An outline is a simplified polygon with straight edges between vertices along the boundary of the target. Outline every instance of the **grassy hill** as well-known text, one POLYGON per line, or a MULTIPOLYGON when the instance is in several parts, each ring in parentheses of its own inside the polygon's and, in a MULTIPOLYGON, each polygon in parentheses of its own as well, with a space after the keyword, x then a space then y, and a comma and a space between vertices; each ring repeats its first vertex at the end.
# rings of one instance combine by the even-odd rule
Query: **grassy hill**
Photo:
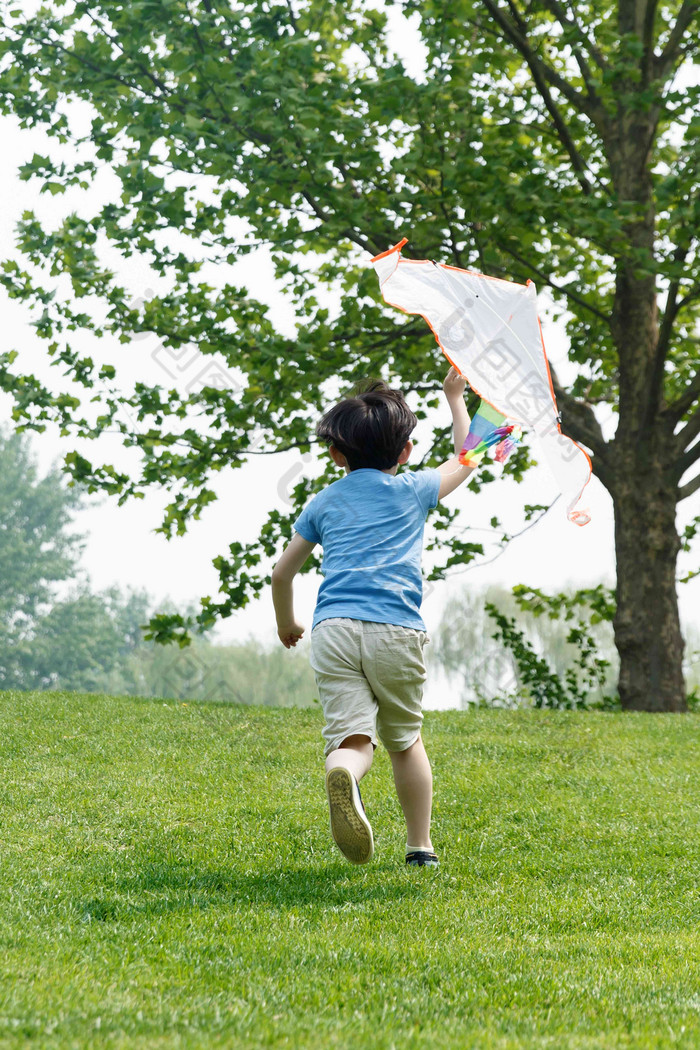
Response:
POLYGON ((347 865, 330 840, 323 783, 319 709, 283 710, 57 693, 2 693, 0 1047, 342 1048, 346 1050, 490 1050, 697 1049, 700 1045, 700 717, 496 711, 426 713, 424 736, 435 774, 434 842, 443 860, 440 871, 404 869, 402 822, 382 749, 361 789, 375 833, 376 857, 366 868, 347 865))

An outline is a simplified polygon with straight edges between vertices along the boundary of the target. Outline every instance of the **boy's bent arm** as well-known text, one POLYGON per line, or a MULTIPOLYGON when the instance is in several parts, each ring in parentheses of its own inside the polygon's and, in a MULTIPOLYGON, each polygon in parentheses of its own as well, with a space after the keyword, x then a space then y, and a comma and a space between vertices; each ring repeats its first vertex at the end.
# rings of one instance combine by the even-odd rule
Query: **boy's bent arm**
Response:
POLYGON ((272 581, 285 579, 291 582, 293 578, 301 568, 316 545, 315 543, 307 540, 296 531, 292 538, 272 571, 272 581))
POLYGON ((276 618, 279 638, 287 648, 295 645, 304 632, 304 628, 296 622, 293 606, 293 579, 308 557, 316 544, 306 539, 296 532, 271 573, 272 595, 276 618))
POLYGON ((468 434, 470 425, 470 419, 464 399, 464 391, 466 384, 462 376, 452 367, 448 373, 443 386, 452 413, 455 456, 441 464, 437 469, 441 476, 438 497, 438 501, 450 493, 469 477, 475 468, 465 466, 459 462, 459 455, 468 434))
POLYGON ((458 456, 456 456, 446 461, 436 468, 440 474, 441 478, 438 496, 438 501, 449 494, 467 479, 476 468, 472 466, 466 466, 460 463, 458 456))

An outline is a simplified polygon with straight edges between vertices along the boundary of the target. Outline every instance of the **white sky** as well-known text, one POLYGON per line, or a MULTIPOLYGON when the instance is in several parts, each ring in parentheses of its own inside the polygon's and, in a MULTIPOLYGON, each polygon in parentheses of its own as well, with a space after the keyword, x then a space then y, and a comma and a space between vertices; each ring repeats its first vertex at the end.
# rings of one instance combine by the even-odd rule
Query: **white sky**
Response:
MULTIPOLYGON (((188 535, 170 540, 154 533, 169 497, 157 491, 119 508, 114 497, 92 496, 91 507, 76 518, 75 529, 88 535, 82 564, 96 590, 115 584, 145 587, 158 602, 167 596, 178 603, 217 593, 217 574, 211 563, 232 541, 253 542, 270 510, 289 508, 287 493, 305 470, 316 472, 313 460, 294 451, 258 458, 242 468, 215 475, 212 484, 219 497, 189 529, 188 535)), ((581 529, 567 521, 561 499, 542 521, 519 538, 494 563, 458 571, 447 581, 426 585, 422 612, 429 634, 436 629, 452 595, 464 587, 524 583, 554 591, 569 583, 584 586, 614 579, 613 517, 611 499, 596 478, 592 478, 583 503, 592 513, 592 522, 581 529)), ((14 118, 0 117, 5 162, 0 169, 0 189, 5 206, 0 217, 3 259, 13 254, 14 227, 23 210, 31 207, 51 225, 86 199, 82 191, 62 197, 39 196, 36 186, 19 180, 16 170, 36 152, 57 156, 57 146, 38 129, 20 129, 14 118)), ((129 390, 135 380, 180 387, 194 381, 203 369, 210 370, 212 359, 192 352, 176 360, 162 351, 155 336, 147 335, 129 345, 73 333, 72 344, 95 358, 116 364, 119 382, 129 390)), ((449 505, 463 508, 461 524, 483 529, 494 514, 515 531, 521 522, 523 504, 547 504, 556 493, 546 469, 536 467, 521 486, 507 480, 495 482, 478 497, 466 484, 448 497, 449 505)), ((46 353, 46 344, 37 338, 26 309, 3 294, 3 348, 19 350, 14 369, 31 371, 52 388, 69 389, 46 353)), ((271 305, 273 321, 283 330, 293 331, 294 307, 274 286, 271 261, 261 250, 235 268, 204 269, 201 278, 217 284, 227 280, 245 285, 253 296, 271 305)), ((98 443, 59 438, 55 426, 40 435, 29 432, 41 474, 74 447, 95 462, 112 462, 121 469, 135 462, 134 451, 122 449, 118 437, 103 436, 98 443)), ((215 637, 222 642, 252 637, 278 645, 270 593, 267 587, 260 598, 221 624, 215 637)), ((121 261, 113 252, 107 261, 135 297, 150 295, 164 287, 136 258, 121 261)), ((320 577, 298 577, 295 585, 297 616, 307 627, 306 646, 320 577)), ((564 380, 572 374, 566 360, 566 341, 560 330, 543 317, 544 338, 552 361, 564 380)), ((700 578, 680 588, 681 611, 685 621, 700 622, 700 578)), ((426 691, 426 707, 443 707, 455 702, 444 681, 433 676, 426 691)), ((423 456, 432 421, 450 422, 446 403, 415 430, 416 456, 423 456)), ((107 171, 89 194, 91 210, 107 199, 117 183, 107 171)), ((699 498, 681 504, 679 518, 681 526, 698 511, 699 498)), ((450 367, 436 347, 436 388, 450 367)), ((0 394, 1 419, 9 419, 10 397, 0 394)), ((469 539, 477 542, 488 535, 475 531, 469 539)), ((688 555, 681 568, 696 567, 688 555)), ((403 378, 403 389, 410 389, 410 375, 403 378)), ((546 296, 540 296, 541 310, 546 306, 546 296)), ((410 237, 410 228, 396 233, 410 237)), ((433 564, 426 555, 424 569, 433 564)))

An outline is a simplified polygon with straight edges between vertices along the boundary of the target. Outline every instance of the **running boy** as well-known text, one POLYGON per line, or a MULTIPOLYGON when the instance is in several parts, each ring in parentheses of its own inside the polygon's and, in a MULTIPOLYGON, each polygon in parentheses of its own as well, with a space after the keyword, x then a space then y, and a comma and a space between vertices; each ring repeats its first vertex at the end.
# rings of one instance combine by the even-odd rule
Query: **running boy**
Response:
POLYGON ((421 562, 424 526, 428 512, 473 472, 457 459, 471 425, 464 400, 465 380, 451 367, 442 386, 453 418, 454 456, 436 468, 397 472, 408 461, 413 446, 409 438, 418 421, 401 393, 380 380, 329 409, 316 426, 316 437, 329 444, 331 458, 346 474, 312 497, 294 524, 295 534, 272 571, 272 593, 280 641, 288 648, 296 645, 304 632, 293 612, 293 579, 317 543, 323 545, 323 579, 319 591, 311 631, 311 661, 326 722, 324 729, 326 782, 332 835, 341 852, 353 863, 367 863, 374 853, 372 829, 364 810, 358 785, 371 766, 378 736, 389 753, 398 798, 405 816, 407 832, 406 864, 435 866, 439 863, 431 842, 432 770, 421 738, 423 686, 426 676, 422 650, 429 639, 419 610, 422 598, 421 562))

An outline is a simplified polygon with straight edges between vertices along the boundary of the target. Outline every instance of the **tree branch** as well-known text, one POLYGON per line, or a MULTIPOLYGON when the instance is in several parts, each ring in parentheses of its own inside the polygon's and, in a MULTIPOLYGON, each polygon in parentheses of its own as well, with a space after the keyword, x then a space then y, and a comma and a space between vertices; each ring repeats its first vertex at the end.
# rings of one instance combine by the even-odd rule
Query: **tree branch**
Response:
MULTIPOLYGON (((691 466, 700 459, 700 441, 696 440, 695 444, 683 455, 679 459, 677 465, 679 481, 691 466)), ((700 417, 699 415, 697 428, 696 439, 700 434, 700 417)))
POLYGON ((681 52, 680 44, 684 35, 700 8, 699 0, 683 0, 676 22, 672 30, 666 45, 660 55, 655 56, 654 65, 655 76, 665 79, 681 52))
MULTIPOLYGON (((680 279, 674 279, 670 283, 656 347, 656 358, 657 364, 664 362, 667 354, 672 327, 681 306, 676 302, 680 283, 680 279)), ((679 256, 679 248, 674 255, 674 260, 681 262, 685 255, 685 251, 679 256)))
POLYGON ((654 41, 653 32, 658 0, 646 0, 642 38, 643 39, 644 51, 642 62, 644 74, 644 83, 648 84, 653 74, 654 66, 654 53, 653 49, 654 41))
POLYGON ((583 184, 587 182, 584 175, 585 167, 565 124, 547 87, 547 83, 558 90, 579 112, 585 114, 601 132, 607 128, 608 116, 597 96, 586 98, 563 77, 537 55, 526 35, 526 24, 520 17, 516 26, 508 19, 496 0, 483 0, 484 6, 505 35, 527 62, 539 91, 557 127, 562 141, 570 155, 575 168, 582 176, 582 188, 588 193, 583 184))
POLYGON ((535 84, 556 128, 561 142, 569 156, 577 179, 585 195, 591 195, 592 187, 586 176, 586 166, 576 146, 565 122, 547 86, 547 81, 553 84, 580 111, 590 116, 592 120, 591 109, 584 97, 549 66, 540 59, 531 48, 528 41, 505 16, 496 3, 491 0, 483 0, 486 7, 505 35, 521 54, 530 68, 535 84))
POLYGON ((542 278, 545 284, 556 291, 565 295, 573 301, 589 311, 603 321, 608 325, 610 324, 610 317, 589 303, 581 296, 560 285, 555 284, 547 274, 533 265, 530 261, 502 243, 497 242, 497 246, 502 250, 524 266, 531 272, 542 278))
MULTIPOLYGON (((575 10, 571 8, 570 16, 563 5, 557 0, 543 0, 544 4, 559 21, 563 25, 573 28, 589 54, 601 69, 607 68, 607 64, 601 53, 589 39, 583 30, 576 16, 575 10)), ((572 46, 572 50, 587 88, 589 97, 593 102, 600 103, 595 87, 593 76, 589 65, 579 48, 572 46)))
POLYGON ((694 494, 700 487, 700 472, 697 476, 679 490, 679 502, 694 494))
MULTIPOLYGON (((358 233, 350 227, 346 227, 339 236, 345 235, 354 243, 374 256, 382 250, 378 240, 374 240, 368 239, 358 233)), ((300 189, 300 194, 307 203, 318 219, 323 223, 328 223, 332 217, 323 208, 311 195, 306 189, 300 189)), ((391 234, 386 242, 389 243, 391 234)))
POLYGON ((560 385, 554 369, 550 362, 549 368, 557 404, 561 412, 563 433, 591 449, 595 457, 593 462, 594 472, 608 488, 612 479, 608 461, 609 445, 604 439, 601 427, 591 407, 575 398, 560 385))
POLYGON ((598 47, 594 39, 592 41, 584 31, 578 20, 574 3, 570 0, 567 0, 571 15, 571 21, 575 26, 583 43, 587 48, 587 52, 593 59, 601 70, 604 71, 608 69, 609 65, 603 53, 598 47))
POLYGON ((484 5, 494 20, 501 28, 503 32, 525 59, 533 72, 535 67, 540 75, 561 92, 578 111, 584 113, 592 118, 591 107, 585 97, 539 57, 533 50, 525 33, 525 24, 521 19, 519 26, 515 26, 505 15, 496 0, 483 0, 484 5))
MULTIPOLYGON (((680 286, 680 278, 675 278, 670 283, 657 343, 657 359, 665 360, 673 325, 680 311, 692 298, 691 293, 678 302, 677 298, 680 286)), ((685 261, 692 242, 687 245, 677 247, 673 256, 674 263, 681 264, 685 261)))
MULTIPOLYGON (((680 278, 675 278, 670 283, 654 356, 649 387, 648 416, 649 420, 656 414, 663 391, 663 385, 665 371, 664 367, 674 323, 682 306, 677 300, 680 283, 680 278)), ((679 245, 673 255, 673 261, 678 265, 682 265, 690 249, 691 242, 687 245, 679 245)), ((650 4, 655 0, 649 0, 650 4)))
MULTIPOLYGON (((693 442, 700 434, 700 407, 698 407, 687 422, 683 428, 676 436, 677 447, 681 453, 688 448, 695 456, 700 445, 697 445, 690 449, 693 442)), ((694 459, 690 458, 685 468, 693 463, 694 459)))
POLYGON ((700 298, 700 283, 696 283, 690 290, 680 301, 678 304, 678 311, 680 311, 683 307, 700 298))
MULTIPOLYGON (((448 573, 450 577, 461 574, 491 563, 498 559, 506 550, 512 541, 537 525, 540 520, 547 514, 560 498, 558 494, 554 499, 538 516, 516 533, 511 535, 505 535, 501 543, 501 548, 497 554, 487 560, 479 562, 457 571, 448 573)), ((468 526, 463 529, 456 529, 452 531, 478 531, 468 526)))
POLYGON ((562 411, 562 425, 571 432, 570 436, 575 440, 580 441, 585 444, 596 454, 604 458, 607 446, 603 436, 601 427, 592 410, 589 406, 575 398, 560 385, 553 366, 549 362, 549 366, 554 391, 558 406, 562 411))
POLYGON ((664 414, 678 422, 691 407, 700 396, 700 372, 698 372, 692 380, 682 395, 672 404, 666 409, 664 414))

